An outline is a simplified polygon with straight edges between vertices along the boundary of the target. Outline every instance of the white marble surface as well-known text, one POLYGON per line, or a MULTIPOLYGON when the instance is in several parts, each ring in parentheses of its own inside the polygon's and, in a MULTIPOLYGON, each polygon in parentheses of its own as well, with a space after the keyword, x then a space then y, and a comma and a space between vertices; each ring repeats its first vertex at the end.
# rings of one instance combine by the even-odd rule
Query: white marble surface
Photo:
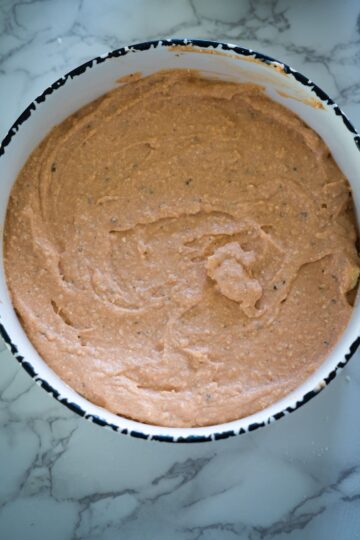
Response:
MULTIPOLYGON (((317 398, 296 413, 265 429, 227 441, 197 445, 169 445, 133 440, 87 423, 65 409, 35 385, 6 351, 0 354, 0 540, 76 540, 155 539, 194 540, 331 539, 352 540, 360 537, 360 364, 358 355, 335 382, 317 398)), ((0 0, 0 134, 1 138, 18 114, 47 85, 66 71, 87 59, 121 45, 151 38, 175 36, 220 39, 255 48, 285 61, 302 71, 331 94, 360 128, 360 3, 356 0, 120 0, 0 0)))

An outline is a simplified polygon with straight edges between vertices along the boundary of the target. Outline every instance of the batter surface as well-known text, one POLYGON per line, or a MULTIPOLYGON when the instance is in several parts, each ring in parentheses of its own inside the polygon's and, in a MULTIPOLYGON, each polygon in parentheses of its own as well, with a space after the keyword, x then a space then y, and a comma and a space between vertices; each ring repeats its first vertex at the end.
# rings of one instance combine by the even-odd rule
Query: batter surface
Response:
POLYGON ((90 400, 114 412, 140 421, 167 426, 201 426, 233 420, 264 408, 300 385, 321 363, 338 340, 352 311, 350 293, 356 286, 359 273, 355 244, 357 233, 349 186, 321 139, 294 114, 265 97, 258 87, 202 79, 190 71, 159 72, 158 74, 126 84, 80 110, 53 129, 28 160, 14 185, 8 209, 5 234, 5 267, 13 302, 28 336, 43 358, 68 384, 90 400))

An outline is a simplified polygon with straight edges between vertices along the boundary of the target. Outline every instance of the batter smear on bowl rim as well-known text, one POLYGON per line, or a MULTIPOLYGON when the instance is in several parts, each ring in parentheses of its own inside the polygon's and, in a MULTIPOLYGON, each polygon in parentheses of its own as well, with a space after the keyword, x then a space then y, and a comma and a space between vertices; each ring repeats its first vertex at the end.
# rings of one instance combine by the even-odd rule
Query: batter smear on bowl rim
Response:
POLYGON ((356 249, 357 231, 349 185, 323 141, 293 113, 266 97, 258 86, 205 79, 186 69, 158 73, 123 85, 78 111, 52 130, 27 161, 12 190, 5 228, 5 268, 13 303, 28 336, 48 365, 68 384, 91 401, 121 415, 152 424, 167 426, 204 426, 238 419, 268 406, 301 384, 325 360, 349 321, 359 274, 359 261, 356 249))

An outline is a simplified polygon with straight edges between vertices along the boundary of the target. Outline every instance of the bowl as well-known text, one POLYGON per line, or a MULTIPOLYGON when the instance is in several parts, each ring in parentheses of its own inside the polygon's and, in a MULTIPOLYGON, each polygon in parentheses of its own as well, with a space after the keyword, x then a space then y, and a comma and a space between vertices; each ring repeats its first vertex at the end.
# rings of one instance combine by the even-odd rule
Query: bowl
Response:
MULTIPOLYGON (((181 68, 192 68, 211 78, 260 84, 269 97, 296 113, 323 138, 351 185, 358 221, 360 214, 360 137, 345 115, 327 94, 302 74, 282 63, 263 54, 231 44, 207 41, 174 39, 147 42, 121 48, 96 58, 76 68, 50 86, 26 108, 11 128, 0 147, 0 176, 1 180, 0 223, 2 235, 10 192, 19 172, 32 151, 52 128, 81 107, 122 83, 130 73, 138 72, 147 75, 162 69, 181 68)), ((295 411, 315 396, 330 383, 353 355, 359 346, 360 303, 356 301, 351 319, 338 343, 318 369, 293 392, 270 406, 250 416, 219 425, 191 428, 173 428, 150 425, 119 416, 89 402, 66 384, 47 366, 33 346, 24 331, 13 308, 5 279, 3 257, 1 252, 0 279, 0 332, 12 354, 32 378, 47 392, 65 406, 84 418, 111 430, 139 438, 168 442, 200 442, 223 439, 263 427, 295 411)))

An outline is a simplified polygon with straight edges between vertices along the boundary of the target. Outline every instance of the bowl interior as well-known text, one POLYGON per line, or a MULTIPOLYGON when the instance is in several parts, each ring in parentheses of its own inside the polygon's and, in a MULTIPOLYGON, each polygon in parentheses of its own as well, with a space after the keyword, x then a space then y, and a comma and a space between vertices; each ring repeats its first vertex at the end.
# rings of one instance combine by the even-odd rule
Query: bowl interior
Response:
MULTIPOLYGON (((144 76, 163 69, 188 68, 199 70, 205 77, 260 84, 271 98, 295 112, 322 137, 332 152, 335 159, 351 183, 357 216, 359 219, 360 205, 360 153, 354 141, 354 134, 332 102, 327 102, 326 96, 317 96, 311 85, 296 77, 293 72, 287 73, 278 62, 268 63, 253 56, 243 55, 228 47, 212 46, 203 49, 195 45, 180 46, 159 43, 146 47, 125 49, 116 54, 96 59, 55 83, 37 102, 12 131, 16 132, 0 160, 1 193, 0 204, 0 227, 3 234, 7 203, 12 186, 20 170, 31 152, 53 127, 79 108, 122 83, 120 79, 131 73, 140 72, 144 76)), ((143 424, 117 416, 89 402, 70 388, 46 365, 28 339, 19 322, 12 306, 5 279, 3 263, 3 254, 1 249, 0 256, 0 320, 18 353, 34 370, 37 379, 43 386, 50 385, 54 390, 53 395, 85 416, 120 431, 151 437, 168 439, 211 438, 217 433, 246 431, 253 426, 271 422, 282 411, 296 408, 305 395, 324 386, 324 381, 349 352, 349 347, 358 338, 359 306, 356 302, 352 318, 342 337, 333 351, 316 372, 302 385, 289 395, 271 406, 249 417, 217 426, 197 428, 165 428, 143 424)))

